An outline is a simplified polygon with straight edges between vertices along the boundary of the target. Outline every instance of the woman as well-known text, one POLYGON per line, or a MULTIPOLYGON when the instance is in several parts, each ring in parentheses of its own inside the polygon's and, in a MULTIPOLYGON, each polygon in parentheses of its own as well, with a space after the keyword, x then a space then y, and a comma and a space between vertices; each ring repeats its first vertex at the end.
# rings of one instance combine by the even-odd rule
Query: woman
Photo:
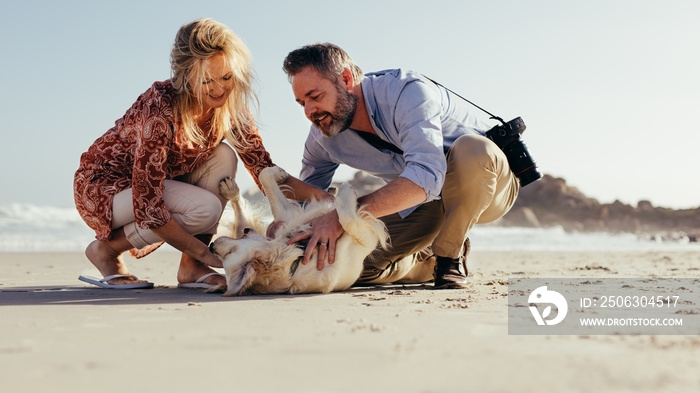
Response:
POLYGON ((86 255, 105 278, 100 280, 81 276, 81 280, 103 287, 121 288, 152 287, 152 283, 140 280, 130 274, 120 255, 128 251, 138 259, 156 249, 164 241, 183 252, 177 277, 179 283, 197 287, 225 284, 225 279, 209 267, 222 267, 222 261, 209 251, 207 246, 215 232, 226 201, 218 190, 219 180, 236 175, 237 158, 230 146, 220 143, 225 136, 259 185, 257 176, 264 167, 273 165, 263 146, 248 107, 255 98, 251 85, 250 53, 238 37, 221 23, 208 19, 201 19, 182 26, 177 34, 171 54, 172 79, 162 82, 157 82, 140 97, 120 120, 82 155, 74 181, 74 195, 78 211, 84 220, 97 234, 96 239, 86 248, 86 255))

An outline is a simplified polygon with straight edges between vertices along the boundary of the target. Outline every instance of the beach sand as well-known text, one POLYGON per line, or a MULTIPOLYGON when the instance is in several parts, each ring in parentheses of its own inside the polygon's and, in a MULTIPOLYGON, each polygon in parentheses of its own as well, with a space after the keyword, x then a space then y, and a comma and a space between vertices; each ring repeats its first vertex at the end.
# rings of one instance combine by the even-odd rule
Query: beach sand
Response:
POLYGON ((98 289, 76 280, 79 274, 97 274, 81 253, 0 253, 0 389, 4 392, 147 392, 196 392, 207 391, 256 392, 517 392, 540 391, 565 392, 700 392, 700 336, 647 336, 615 335, 522 336, 508 335, 507 279, 515 277, 700 277, 700 255, 696 252, 673 251, 641 252, 475 252, 469 256, 470 282, 468 289, 437 291, 427 286, 390 286, 353 289, 345 292, 321 295, 225 297, 177 288, 175 276, 179 255, 161 250, 140 261, 126 259, 133 274, 156 283, 156 289, 123 291, 98 289))

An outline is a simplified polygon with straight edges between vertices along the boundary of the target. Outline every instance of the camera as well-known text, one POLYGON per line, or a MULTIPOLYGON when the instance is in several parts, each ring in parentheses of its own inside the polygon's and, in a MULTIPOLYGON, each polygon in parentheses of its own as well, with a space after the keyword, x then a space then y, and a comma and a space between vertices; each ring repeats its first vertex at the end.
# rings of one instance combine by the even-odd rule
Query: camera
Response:
POLYGON ((520 181, 520 186, 523 187, 541 178, 542 174, 538 170, 525 144, 520 137, 526 127, 524 122, 520 116, 508 122, 504 122, 501 118, 495 117, 501 124, 494 127, 485 133, 485 136, 496 144, 504 153, 508 161, 511 170, 520 181))

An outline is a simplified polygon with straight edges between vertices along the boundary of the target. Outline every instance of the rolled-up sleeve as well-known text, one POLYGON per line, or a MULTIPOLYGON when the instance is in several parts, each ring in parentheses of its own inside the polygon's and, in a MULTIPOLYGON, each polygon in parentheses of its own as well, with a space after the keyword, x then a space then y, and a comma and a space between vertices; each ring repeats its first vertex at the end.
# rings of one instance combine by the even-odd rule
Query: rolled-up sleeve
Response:
POLYGON ((247 148, 236 150, 245 167, 251 175, 254 181, 260 190, 264 192, 260 181, 259 176, 263 169, 270 167, 275 165, 271 159, 270 155, 264 146, 258 128, 254 126, 255 122, 251 114, 251 122, 252 126, 245 132, 241 133, 232 133, 232 138, 245 138, 241 144, 247 148))
POLYGON ((441 121, 442 109, 440 105, 440 98, 436 90, 422 81, 418 80, 406 84, 399 96, 394 114, 394 122, 403 152, 406 166, 400 177, 406 178, 425 190, 427 197, 426 202, 438 199, 445 179, 446 167, 446 161, 443 146, 443 139, 441 121))
POLYGON ((137 140, 134 151, 134 161, 132 183, 133 204, 136 223, 141 229, 150 229, 160 227, 172 219, 172 215, 163 201, 164 187, 164 182, 166 178, 166 166, 169 147, 169 140, 173 137, 172 124, 164 116, 152 115, 145 118, 143 123, 135 126, 140 128, 137 131, 137 140))

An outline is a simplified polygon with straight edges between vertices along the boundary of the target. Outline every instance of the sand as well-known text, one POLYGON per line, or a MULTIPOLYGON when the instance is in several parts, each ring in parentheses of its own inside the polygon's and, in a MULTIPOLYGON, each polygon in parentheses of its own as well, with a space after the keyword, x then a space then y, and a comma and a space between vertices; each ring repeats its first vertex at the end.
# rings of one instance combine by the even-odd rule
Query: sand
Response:
POLYGON ((178 254, 159 251, 140 261, 127 260, 133 274, 156 283, 156 289, 120 291, 93 288, 77 280, 78 274, 96 273, 81 253, 0 253, 0 388, 4 392, 121 392, 196 392, 207 391, 248 392, 518 392, 537 391, 566 392, 700 392, 700 336, 651 336, 615 335, 517 336, 508 334, 508 277, 700 277, 700 255, 696 252, 480 252, 476 249, 469 258, 471 280, 468 289, 436 291, 427 286, 392 286, 361 288, 325 295, 223 297, 194 290, 177 289, 175 276, 178 254))

